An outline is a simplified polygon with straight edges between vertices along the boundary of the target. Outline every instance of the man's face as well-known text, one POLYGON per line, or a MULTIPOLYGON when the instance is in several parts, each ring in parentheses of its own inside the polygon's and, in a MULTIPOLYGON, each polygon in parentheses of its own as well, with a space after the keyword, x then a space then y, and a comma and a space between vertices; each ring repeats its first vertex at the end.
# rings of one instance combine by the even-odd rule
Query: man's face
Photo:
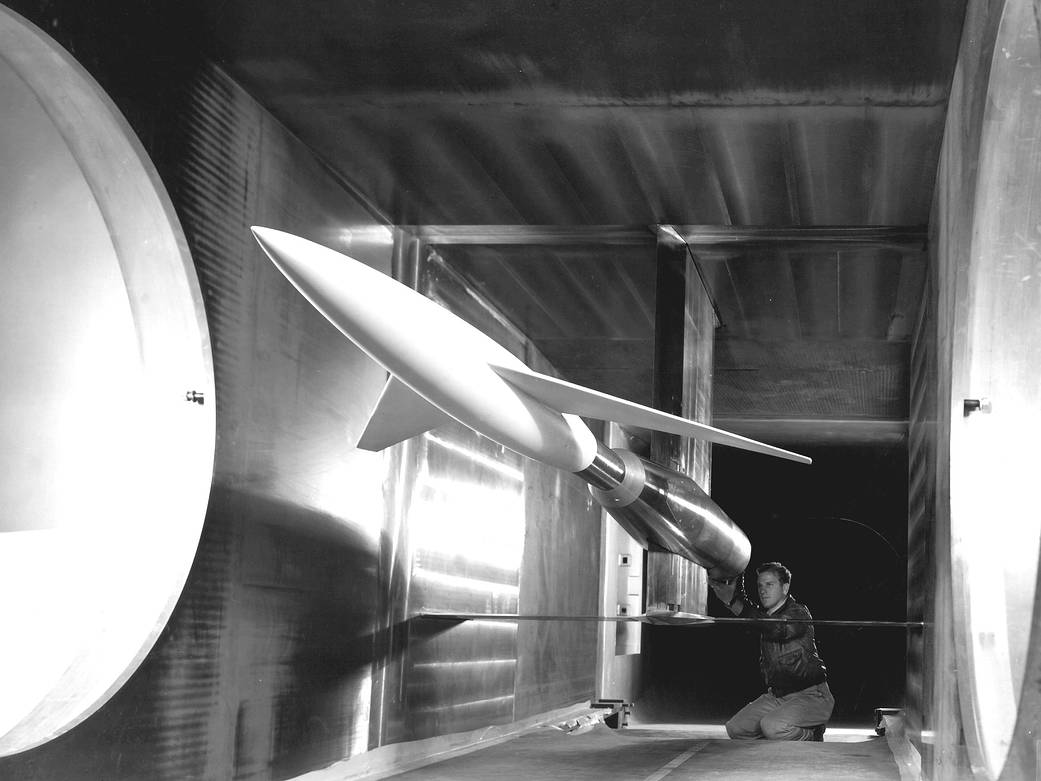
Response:
POLYGON ((757 580, 758 593, 761 606, 768 611, 782 602, 787 596, 789 589, 789 584, 781 582, 776 573, 768 570, 758 575, 757 580))

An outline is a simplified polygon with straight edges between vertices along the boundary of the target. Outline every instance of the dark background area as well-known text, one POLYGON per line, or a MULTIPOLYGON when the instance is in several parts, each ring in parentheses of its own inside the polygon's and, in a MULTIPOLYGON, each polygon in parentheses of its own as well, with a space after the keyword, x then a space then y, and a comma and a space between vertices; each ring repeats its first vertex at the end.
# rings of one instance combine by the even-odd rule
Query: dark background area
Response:
MULTIPOLYGON (((904 621, 906 584, 907 455, 903 447, 865 449, 833 447, 804 452, 815 460, 809 467, 725 448, 714 448, 712 497, 747 534, 752 544, 752 556, 746 579, 747 593, 755 595, 755 566, 777 559, 793 570, 792 595, 807 605, 816 619, 904 621)), ((638 719, 684 722, 723 721, 764 690, 758 669, 758 632, 743 626, 715 625, 685 628, 646 626, 644 630, 644 693, 636 706, 638 719)), ((837 701, 832 724, 872 723, 874 707, 902 705, 905 687, 906 631, 889 627, 820 627, 816 629, 817 646, 829 670, 829 682, 837 701)), ((712 595, 707 606, 711 615, 731 615, 712 595)))

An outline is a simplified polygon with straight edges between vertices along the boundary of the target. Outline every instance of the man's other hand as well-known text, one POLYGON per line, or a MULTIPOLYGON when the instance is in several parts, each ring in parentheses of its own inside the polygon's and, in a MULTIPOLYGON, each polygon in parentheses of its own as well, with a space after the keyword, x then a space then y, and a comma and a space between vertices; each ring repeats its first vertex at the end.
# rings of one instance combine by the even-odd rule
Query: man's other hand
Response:
POLYGON ((729 606, 734 598, 736 587, 736 579, 722 580, 717 580, 710 578, 708 580, 709 585, 715 594, 725 605, 729 606))

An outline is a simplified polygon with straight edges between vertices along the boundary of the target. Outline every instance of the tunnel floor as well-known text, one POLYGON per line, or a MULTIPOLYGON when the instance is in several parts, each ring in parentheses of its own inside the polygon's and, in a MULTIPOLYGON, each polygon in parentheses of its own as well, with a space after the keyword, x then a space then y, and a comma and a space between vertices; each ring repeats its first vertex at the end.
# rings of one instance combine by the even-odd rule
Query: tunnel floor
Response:
POLYGON ((728 740, 721 727, 688 725, 643 725, 617 730, 601 725, 584 734, 570 735, 547 727, 498 744, 391 777, 395 779, 434 781, 538 781, 565 777, 569 779, 659 781, 745 781, 750 778, 769 778, 781 781, 803 781, 807 778, 840 778, 851 781, 900 781, 900 772, 885 738, 877 737, 872 730, 829 730, 823 742, 741 742, 728 740))

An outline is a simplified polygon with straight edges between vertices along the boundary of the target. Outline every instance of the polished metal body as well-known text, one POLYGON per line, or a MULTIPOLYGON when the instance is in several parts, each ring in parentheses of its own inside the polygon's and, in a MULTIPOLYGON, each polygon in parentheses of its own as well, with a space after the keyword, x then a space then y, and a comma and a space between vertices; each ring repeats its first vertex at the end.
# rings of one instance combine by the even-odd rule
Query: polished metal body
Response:
POLYGON ((591 489, 599 489, 605 491, 617 490, 633 474, 632 470, 627 470, 625 462, 619 453, 598 440, 596 454, 591 464, 583 470, 575 473, 588 483, 591 489))
MULTIPOLYGON (((696 562, 707 569, 709 577, 719 579, 732 577, 743 572, 748 565, 751 549, 750 541, 741 530, 695 481, 683 474, 642 458, 628 451, 620 450, 611 452, 624 465, 625 474, 612 488, 595 487, 590 479, 590 491, 600 504, 634 537, 649 546, 674 553, 696 562)), ((587 480, 586 473, 578 473, 587 480)))

